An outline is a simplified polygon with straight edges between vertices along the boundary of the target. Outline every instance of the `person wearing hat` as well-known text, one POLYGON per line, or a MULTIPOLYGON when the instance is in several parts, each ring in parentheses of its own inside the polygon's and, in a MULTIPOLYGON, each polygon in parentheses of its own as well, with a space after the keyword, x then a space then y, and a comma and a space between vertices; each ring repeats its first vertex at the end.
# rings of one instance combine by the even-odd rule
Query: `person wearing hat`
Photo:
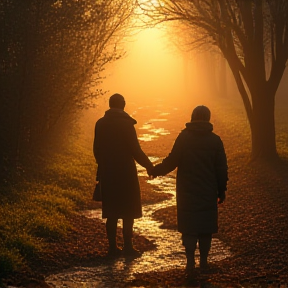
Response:
POLYGON ((108 256, 117 256, 123 251, 117 246, 116 239, 118 218, 123 220, 123 233, 124 245, 123 249, 124 255, 141 256, 140 252, 134 248, 132 244, 134 219, 142 217, 142 211, 140 189, 135 161, 147 169, 150 174, 153 167, 152 163, 142 150, 139 144, 134 126, 137 122, 124 111, 125 105, 125 100, 123 96, 119 94, 113 94, 109 100, 109 105, 110 109, 105 112, 105 115, 96 122, 93 150, 96 161, 98 165, 97 172, 97 179, 101 185, 102 199, 102 218, 107 218, 106 223, 106 231, 109 244, 108 256))
POLYGON ((218 215, 217 206, 224 202, 226 187, 228 179, 228 172, 227 161, 223 143, 219 136, 212 132, 213 126, 210 122, 210 110, 205 106, 197 106, 192 112, 191 122, 186 123, 186 128, 179 134, 169 155, 161 163, 156 165, 152 171, 152 176, 155 177, 167 174, 177 168, 176 187, 177 215, 178 230, 182 235, 182 243, 185 248, 187 261, 186 268, 188 275, 193 274, 195 266, 195 253, 197 242, 199 242, 200 258, 200 269, 208 269, 208 265, 207 258, 210 250, 212 238, 212 234, 218 232, 218 215))

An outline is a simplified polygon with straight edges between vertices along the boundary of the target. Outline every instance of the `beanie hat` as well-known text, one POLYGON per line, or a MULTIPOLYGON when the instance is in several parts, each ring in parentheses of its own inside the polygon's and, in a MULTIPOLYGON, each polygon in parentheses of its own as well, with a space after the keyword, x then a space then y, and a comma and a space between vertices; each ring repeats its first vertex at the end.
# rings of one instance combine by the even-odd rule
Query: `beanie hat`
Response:
POLYGON ((203 105, 199 105, 201 106, 198 106, 193 110, 191 118, 191 121, 205 121, 209 122, 211 114, 209 108, 203 105))

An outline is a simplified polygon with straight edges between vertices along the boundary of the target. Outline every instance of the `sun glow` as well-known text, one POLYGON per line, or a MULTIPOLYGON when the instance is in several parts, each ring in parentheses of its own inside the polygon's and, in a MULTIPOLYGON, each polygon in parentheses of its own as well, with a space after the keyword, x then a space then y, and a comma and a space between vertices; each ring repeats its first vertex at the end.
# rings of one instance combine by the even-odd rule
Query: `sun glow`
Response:
MULTIPOLYGON (((140 22, 140 26, 134 27, 129 39, 125 43, 124 49, 127 51, 125 57, 111 64, 106 70, 106 77, 101 87, 104 91, 108 91, 107 97, 114 93, 121 93, 128 101, 136 98, 150 101, 152 99, 159 99, 167 101, 186 103, 197 98, 209 97, 215 95, 218 91, 223 86, 217 68, 217 64, 219 67, 220 60, 216 54, 209 51, 185 51, 182 41, 186 31, 181 26, 177 27, 164 23, 148 28, 144 29, 140 22)), ((139 4, 143 3, 152 5, 161 4, 161 1, 153 0, 155 1, 140 0, 139 4)), ((235 82, 228 83, 226 79, 227 84, 225 89, 231 91, 235 91, 235 82)), ((225 69, 225 78, 227 73, 225 69)))
POLYGON ((148 28, 136 34, 134 42, 127 43, 127 56, 113 65, 110 75, 105 82, 105 87, 113 93, 117 91, 124 94, 128 97, 146 98, 173 97, 177 94, 179 96, 183 91, 183 78, 182 74, 183 66, 181 55, 177 54, 171 47, 166 37, 166 32, 164 28, 148 28))

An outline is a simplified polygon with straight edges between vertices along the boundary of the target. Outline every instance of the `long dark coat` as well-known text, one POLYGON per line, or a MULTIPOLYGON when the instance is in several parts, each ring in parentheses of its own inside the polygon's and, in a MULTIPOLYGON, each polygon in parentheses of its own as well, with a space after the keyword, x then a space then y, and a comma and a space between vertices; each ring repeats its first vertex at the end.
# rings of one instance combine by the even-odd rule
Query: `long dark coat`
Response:
POLYGON ((160 164, 156 165, 153 171, 153 176, 165 175, 177 167, 176 189, 177 209, 178 231, 182 233, 192 234, 207 233, 216 233, 218 230, 218 220, 217 201, 218 197, 226 191, 226 186, 228 178, 227 169, 227 162, 223 144, 219 136, 213 133, 213 125, 208 122, 191 122, 186 124, 186 128, 178 135, 171 152, 160 164))
POLYGON ((141 199, 140 190, 135 160, 142 166, 146 168, 151 168, 152 164, 141 148, 139 144, 134 126, 137 122, 121 109, 112 108, 105 112, 105 115, 96 122, 94 144, 93 148, 94 154, 98 167, 97 176, 101 183, 102 197, 102 218, 113 217, 120 219, 127 218, 140 218, 142 214, 141 199))

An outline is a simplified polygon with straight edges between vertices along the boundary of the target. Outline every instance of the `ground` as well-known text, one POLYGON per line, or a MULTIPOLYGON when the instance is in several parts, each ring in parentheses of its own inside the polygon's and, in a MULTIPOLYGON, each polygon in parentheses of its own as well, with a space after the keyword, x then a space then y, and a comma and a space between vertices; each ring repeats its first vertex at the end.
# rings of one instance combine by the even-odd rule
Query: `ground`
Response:
MULTIPOLYGON (((214 127, 215 132, 220 135, 225 145, 229 168, 229 181, 226 201, 219 209, 219 232, 216 236, 231 248, 232 256, 214 265, 212 273, 204 275, 198 273, 197 280, 204 282, 203 287, 288 287, 288 231, 287 227, 288 211, 288 163, 285 159, 272 165, 249 163, 249 132, 247 132, 247 123, 240 109, 240 114, 236 115, 237 107, 222 111, 216 103, 211 108, 214 127)), ((45 287, 44 276, 62 269, 83 264, 96 265, 102 261, 106 261, 107 243, 104 224, 99 220, 86 218, 79 212, 69 218, 74 228, 68 234, 66 238, 56 243, 49 243, 46 252, 31 259, 31 270, 21 274, 11 276, 11 279, 6 279, 6 284, 20 285, 27 287, 45 287)), ((148 155, 162 157, 168 154, 179 132, 189 120, 190 107, 179 108, 174 114, 170 107, 164 107, 170 113, 164 117, 169 121, 157 122, 171 133, 150 142, 141 141, 141 146, 148 155)), ((188 287, 183 269, 175 269, 164 272, 154 272, 136 275, 135 281, 127 283, 122 283, 120 287, 188 287)), ((157 211, 154 215, 167 228, 176 229, 175 207, 170 207, 157 211)), ((146 182, 147 178, 140 177, 143 204, 151 202, 156 202, 166 196, 161 194, 156 197, 151 188, 146 182)), ((139 250, 144 251, 155 248, 154 244, 136 233, 134 243, 139 250)), ((135 115, 138 121, 137 128, 138 135, 144 132, 140 128, 146 120, 140 116, 150 112, 150 107, 143 107, 142 111, 135 115)), ((86 208, 91 208, 101 205, 91 201, 86 208)), ((119 230, 119 241, 121 242, 121 234, 119 230)))

